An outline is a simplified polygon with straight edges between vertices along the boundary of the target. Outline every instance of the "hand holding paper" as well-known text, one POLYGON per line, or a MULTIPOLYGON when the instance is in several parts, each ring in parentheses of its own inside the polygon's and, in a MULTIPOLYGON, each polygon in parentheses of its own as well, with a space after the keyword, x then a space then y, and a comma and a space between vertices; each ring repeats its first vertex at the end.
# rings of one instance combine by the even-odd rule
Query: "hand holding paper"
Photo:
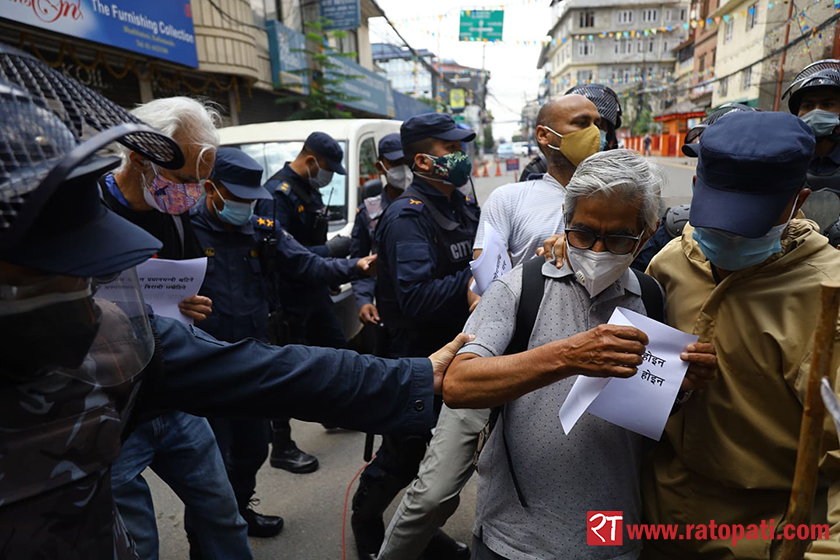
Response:
POLYGON ((475 280, 475 285, 470 288, 476 295, 482 295, 492 281, 508 272, 512 269, 511 261, 507 249, 507 245, 490 225, 485 223, 484 228, 484 247, 478 259, 470 262, 470 267, 475 280))
POLYGON ((207 257, 183 260, 151 259, 137 266, 138 279, 143 290, 144 301, 152 308, 155 314, 173 318, 188 324, 193 324, 193 320, 205 318, 212 304, 208 298, 197 296, 206 272, 207 257))
POLYGON ((698 337, 681 332, 644 316, 626 309, 617 308, 610 320, 610 325, 631 325, 645 332, 650 339, 638 368, 638 374, 628 378, 607 378, 579 377, 558 413, 565 432, 569 433, 582 414, 587 411, 605 420, 656 440, 660 439, 673 404, 689 365, 679 357, 690 343, 696 343, 698 337))

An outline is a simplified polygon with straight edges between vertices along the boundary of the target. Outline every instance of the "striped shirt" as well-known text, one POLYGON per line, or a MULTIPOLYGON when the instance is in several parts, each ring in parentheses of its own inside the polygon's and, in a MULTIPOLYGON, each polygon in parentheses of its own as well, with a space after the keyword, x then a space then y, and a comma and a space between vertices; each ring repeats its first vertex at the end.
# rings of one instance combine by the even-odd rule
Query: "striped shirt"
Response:
POLYGON ((544 240, 556 233, 562 233, 564 229, 564 221, 562 208, 565 198, 565 188, 553 177, 547 173, 540 179, 503 185, 494 191, 483 206, 478 229, 474 244, 474 249, 484 249, 484 224, 490 224, 506 244, 514 267, 533 256, 544 240))

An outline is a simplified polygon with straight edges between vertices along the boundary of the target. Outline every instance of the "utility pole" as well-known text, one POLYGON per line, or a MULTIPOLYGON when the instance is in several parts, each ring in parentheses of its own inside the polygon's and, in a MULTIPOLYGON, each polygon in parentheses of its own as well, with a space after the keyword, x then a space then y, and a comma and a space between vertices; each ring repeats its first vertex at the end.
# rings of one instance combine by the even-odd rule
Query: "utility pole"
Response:
MULTIPOLYGON (((784 77, 784 67, 786 60, 787 48, 785 48, 782 53, 781 58, 781 62, 779 72, 779 76, 776 89, 776 93, 773 111, 779 111, 780 102, 784 77)), ((788 45, 792 14, 793 14, 794 0, 789 0, 789 7, 785 32, 784 43, 782 44, 786 47, 788 45)), ((756 13, 753 17, 757 17, 756 13)))

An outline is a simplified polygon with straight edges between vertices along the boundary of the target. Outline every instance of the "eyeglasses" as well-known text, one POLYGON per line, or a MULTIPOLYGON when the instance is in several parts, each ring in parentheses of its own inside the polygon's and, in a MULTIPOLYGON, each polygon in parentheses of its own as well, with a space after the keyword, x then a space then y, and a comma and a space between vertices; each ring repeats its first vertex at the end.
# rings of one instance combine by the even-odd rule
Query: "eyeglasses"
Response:
POLYGON ((600 240, 602 240, 607 250, 613 254, 624 255, 633 251, 641 238, 641 235, 637 236, 623 235, 600 235, 588 230, 582 229, 565 229, 566 241, 573 247, 580 249, 590 249, 600 240))

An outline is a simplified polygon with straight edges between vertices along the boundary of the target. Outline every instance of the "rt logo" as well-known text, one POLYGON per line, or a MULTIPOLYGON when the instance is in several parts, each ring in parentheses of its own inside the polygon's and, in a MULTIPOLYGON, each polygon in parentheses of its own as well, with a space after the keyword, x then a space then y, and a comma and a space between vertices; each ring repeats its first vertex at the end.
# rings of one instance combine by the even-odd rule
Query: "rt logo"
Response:
POLYGON ((587 544, 592 546, 623 545, 623 512, 619 511, 589 511, 587 514, 587 544))

